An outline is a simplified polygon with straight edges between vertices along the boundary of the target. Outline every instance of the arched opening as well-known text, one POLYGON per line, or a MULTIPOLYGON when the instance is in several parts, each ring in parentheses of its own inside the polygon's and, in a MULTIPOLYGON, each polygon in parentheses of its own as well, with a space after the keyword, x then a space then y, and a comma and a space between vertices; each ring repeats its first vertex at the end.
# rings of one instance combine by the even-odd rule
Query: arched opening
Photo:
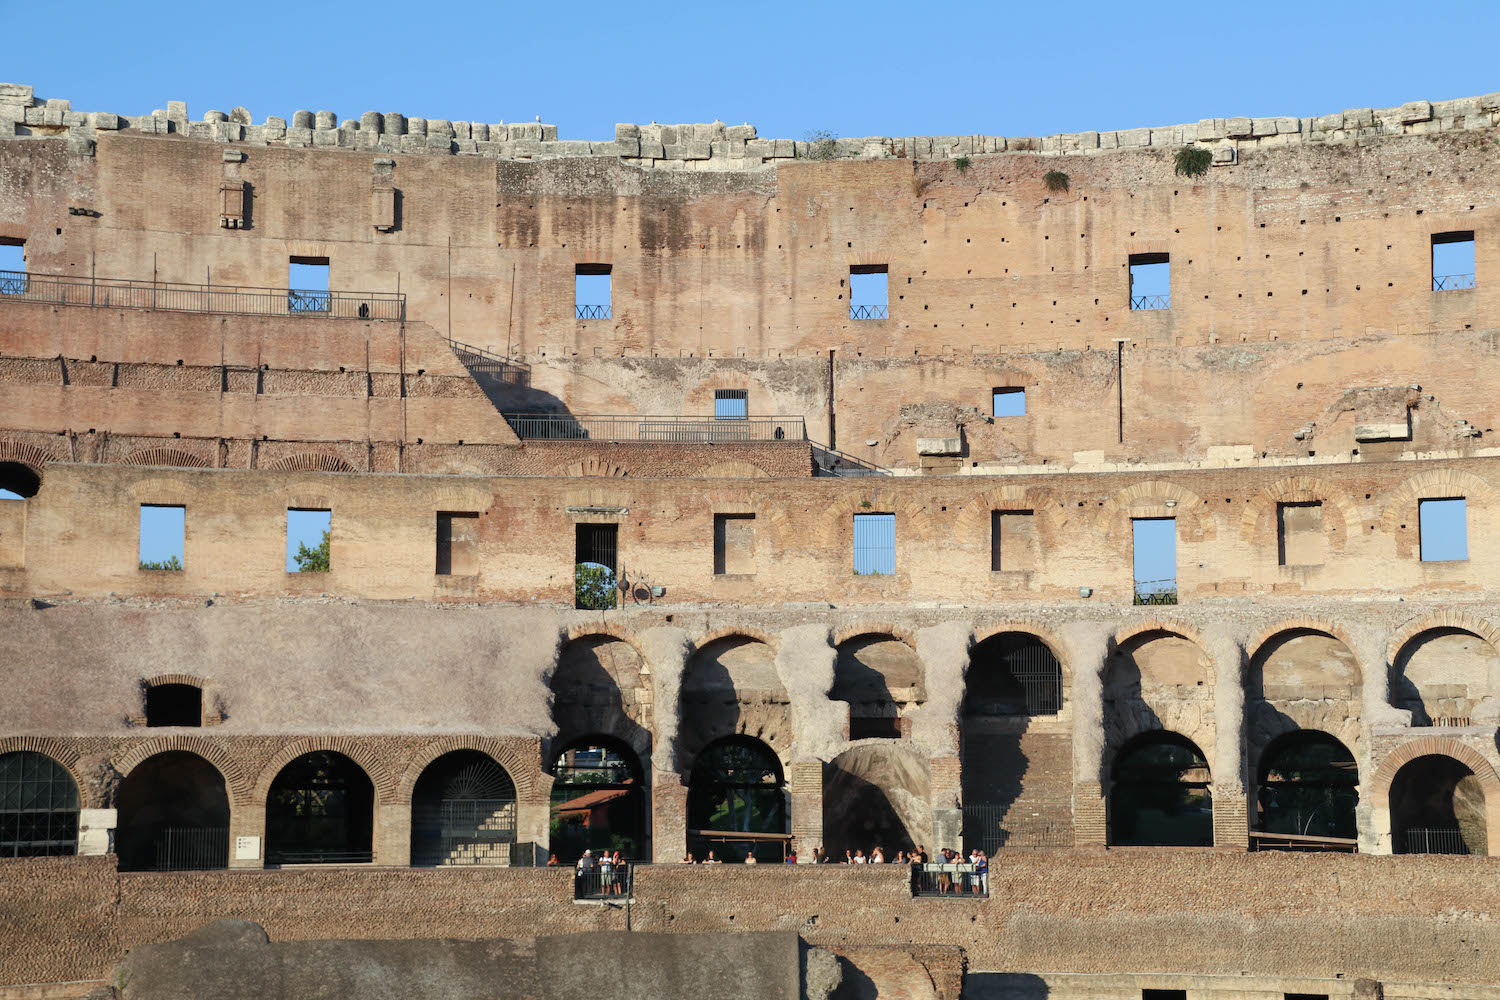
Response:
POLYGON ((553 717, 564 739, 587 733, 607 733, 637 746, 646 746, 648 738, 641 722, 651 715, 651 691, 644 661, 632 644, 610 635, 589 635, 572 640, 564 645, 549 684, 553 693, 553 717))
POLYGON ((554 782, 551 795, 550 849, 562 862, 574 863, 586 848, 598 853, 619 851, 627 860, 647 859, 646 828, 647 803, 645 783, 639 760, 627 745, 607 737, 593 736, 571 742, 556 758, 553 765, 554 782))
POLYGON ((1441 754, 1430 754, 1415 758, 1402 766, 1393 779, 1389 796, 1393 852, 1399 854, 1463 854, 1484 855, 1489 852, 1484 790, 1472 769, 1452 757, 1441 754))
POLYGON ((913 649, 904 642, 884 634, 863 634, 846 640, 838 645, 833 685, 830 698, 850 705, 849 739, 854 740, 869 738, 900 738, 902 734, 901 716, 924 701, 921 664, 913 649))
POLYGON ((0 755, 0 858, 74 855, 77 849, 79 810, 79 793, 75 782, 64 767, 45 755, 26 750, 0 755))
POLYGON ((1113 846, 1213 846, 1212 803, 1209 766, 1196 744, 1177 733, 1157 731, 1140 735, 1120 750, 1112 770, 1109 804, 1109 843, 1113 846))
POLYGON ((1063 847, 1072 845, 1071 818, 1065 804, 1072 799, 1071 738, 1069 732, 1031 724, 1034 718, 1055 716, 1062 708, 1063 689, 1061 665, 1049 647, 1033 634, 1003 631, 974 646, 965 675, 965 692, 960 723, 964 848, 979 848, 991 855, 1005 847, 1063 847), (1033 761, 1048 761, 1048 766, 1033 766, 1033 761))
POLYGON ((202 689, 192 684, 167 683, 148 686, 145 693, 146 718, 148 727, 202 727, 202 689))
POLYGON ((1500 656, 1489 642, 1466 629, 1443 627, 1422 632, 1404 645, 1392 665, 1392 701, 1396 707, 1412 711, 1412 726, 1464 726, 1470 724, 1476 709, 1490 694, 1490 678, 1500 664, 1500 656))
POLYGON ((332 751, 315 751, 297 758, 284 767, 272 783, 266 804, 266 859, 268 864, 315 864, 371 862, 372 858, 374 787, 361 767, 346 756, 332 751))
POLYGON ((751 737, 733 736, 714 742, 699 754, 692 769, 687 804, 689 850, 702 860, 710 849, 723 861, 743 861, 753 849, 759 861, 780 861, 789 838, 789 812, 782 767, 774 752, 762 742, 751 737))
POLYGON ((119 789, 116 846, 121 871, 183 870, 223 868, 228 864, 230 808, 224 779, 216 767, 198 755, 185 751, 168 751, 152 756, 135 767, 124 779, 119 789))
POLYGON ((513 860, 517 828, 517 797, 515 785, 505 769, 488 755, 475 750, 459 750, 442 755, 425 767, 414 787, 412 801, 412 865, 423 866, 472 865, 510 865, 513 860))
POLYGON ((0 500, 9 499, 25 499, 35 496, 40 489, 41 479, 40 474, 30 466, 16 461, 0 461, 0 500))
POLYGON ((729 635, 707 642, 691 656, 684 671, 679 698, 681 724, 680 743, 683 756, 694 759, 703 748, 719 739, 738 733, 756 732, 773 744, 781 733, 791 733, 790 698, 776 670, 774 652, 764 641, 745 635, 729 635))
POLYGON ((1282 735, 1271 743, 1261 757, 1253 828, 1258 832, 1277 836, 1262 838, 1256 846, 1266 848, 1353 850, 1357 834, 1356 819, 1358 768, 1354 756, 1338 739, 1320 731, 1300 730, 1282 735))
POLYGON ((880 847, 888 861, 894 860, 895 852, 931 842, 933 835, 928 772, 918 761, 895 745, 870 744, 850 749, 824 766, 823 817, 824 848, 830 859, 843 860, 846 851, 861 850, 868 856, 875 847, 880 847))

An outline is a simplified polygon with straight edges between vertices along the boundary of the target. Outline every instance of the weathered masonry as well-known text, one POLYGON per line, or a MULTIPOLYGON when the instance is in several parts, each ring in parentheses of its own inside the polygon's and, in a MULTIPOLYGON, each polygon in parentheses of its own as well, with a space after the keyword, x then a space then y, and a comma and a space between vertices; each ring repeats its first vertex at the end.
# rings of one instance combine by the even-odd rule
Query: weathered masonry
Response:
POLYGON ((1493 875, 1500 849, 1500 366, 1500 95, 1305 118, 1240 119, 1072 136, 766 140, 747 125, 621 125, 610 142, 558 139, 556 127, 305 111, 256 123, 248 111, 105 115, 0 84, 0 740, 0 938, 0 984, 103 980, 128 951, 230 915, 257 921, 273 941, 517 939, 568 933, 782 931, 834 953, 868 995, 1003 997, 1488 997, 1500 976, 1493 875), (988 855, 989 883, 970 874, 805 864, 919 847, 988 855), (586 852, 617 851, 634 866, 583 891, 568 869, 586 852))

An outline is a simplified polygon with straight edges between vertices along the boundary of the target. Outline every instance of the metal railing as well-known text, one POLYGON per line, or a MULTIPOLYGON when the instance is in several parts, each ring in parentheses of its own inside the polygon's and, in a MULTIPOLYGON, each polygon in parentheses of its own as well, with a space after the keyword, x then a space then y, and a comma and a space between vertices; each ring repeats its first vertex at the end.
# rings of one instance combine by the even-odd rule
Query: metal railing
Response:
POLYGON ((1265 851, 1269 850, 1311 852, 1358 853, 1358 844, 1356 839, 1294 834, 1274 833, 1259 831, 1249 831, 1249 851, 1265 851))
POLYGON ((1133 604, 1139 606, 1172 605, 1178 604, 1178 594, 1175 578, 1164 580, 1137 581, 1134 586, 1134 597, 1133 604))
POLYGON ((30 301, 61 305, 270 316, 312 316, 343 319, 405 320, 405 294, 388 292, 353 292, 141 281, 109 278, 90 278, 9 271, 0 271, 0 301, 30 301))
POLYGON ((756 441, 805 441, 804 421, 801 416, 775 417, 754 417, 730 420, 673 416, 605 416, 558 414, 507 413, 503 416, 522 440, 599 440, 619 442, 716 443, 756 441))
POLYGON ((1130 301, 1130 307, 1131 311, 1144 310, 1163 310, 1170 309, 1170 294, 1165 295, 1153 295, 1131 296, 1130 301))
POLYGON ((228 828, 163 828, 153 842, 153 854, 150 871, 183 871, 227 868, 229 833, 228 828))
POLYGON ((979 802, 962 806, 963 842, 966 849, 976 847, 992 858, 1003 850, 1034 850, 1071 848, 1075 844, 1071 825, 1063 822, 1019 815, 1013 804, 979 802))
POLYGON ((612 308, 610 304, 595 305, 575 304, 575 319, 612 319, 612 308))
POLYGON ((1475 274, 1433 275, 1433 291, 1472 289, 1476 287, 1475 274))
POLYGON ((888 305, 857 305, 851 304, 850 311, 850 320, 863 320, 888 319, 888 305))
POLYGON ((1471 853, 1458 828, 1408 828, 1401 833, 1402 853, 1411 854, 1432 854, 1465 855, 1471 853))
POLYGON ((516 835, 516 801, 512 799, 465 799, 461 800, 441 800, 436 806, 422 809, 413 818, 413 864, 425 866, 449 866, 510 865, 514 863, 516 835))
POLYGON ((597 865, 575 870, 574 885, 574 899, 628 899, 632 894, 634 863, 625 863, 611 867, 609 871, 604 871, 597 865))
POLYGON ((815 476, 845 477, 866 476, 883 476, 892 474, 891 470, 877 465, 844 452, 815 443, 812 446, 815 465, 815 476))
POLYGON ((476 377, 483 376, 498 382, 521 386, 529 386, 531 377, 530 366, 524 362, 506 357, 486 349, 449 338, 450 347, 468 371, 476 377))
POLYGON ((327 849, 279 851, 267 855, 267 864, 296 865, 319 864, 372 864, 373 857, 370 851, 351 851, 327 849))
POLYGON ((972 863, 929 863, 912 866, 912 896, 924 896, 983 899, 988 896, 987 878, 982 878, 972 863))

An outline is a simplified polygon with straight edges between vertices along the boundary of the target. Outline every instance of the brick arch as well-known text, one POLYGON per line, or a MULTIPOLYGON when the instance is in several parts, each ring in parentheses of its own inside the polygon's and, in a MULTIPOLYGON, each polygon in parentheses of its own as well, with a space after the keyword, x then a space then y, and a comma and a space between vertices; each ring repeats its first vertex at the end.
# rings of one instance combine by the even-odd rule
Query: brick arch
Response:
POLYGON ((954 535, 958 537, 986 538, 991 530, 990 515, 993 510, 1031 510, 1051 528, 1066 520, 1067 514, 1056 494, 1050 488, 1024 485, 1005 485, 982 492, 965 502, 955 522, 954 535))
POLYGON ((758 641, 769 647, 774 655, 777 650, 778 644, 776 638, 770 633, 752 627, 736 626, 727 626, 708 631, 693 644, 693 653, 696 654, 712 642, 728 637, 739 636, 758 641))
MULTIPOLYGON (((1269 748, 1291 734, 1302 733, 1314 733, 1329 737, 1349 752, 1355 761, 1357 774, 1361 779, 1359 785, 1363 786, 1363 778, 1360 774, 1361 749, 1353 742, 1328 729, 1315 726, 1301 726, 1293 722, 1287 722, 1283 728, 1279 728, 1260 745, 1258 756, 1254 760, 1247 759, 1245 763, 1251 783, 1256 783, 1261 770, 1261 765, 1269 748)), ((1247 743, 1247 754, 1250 747, 1247 743)))
MULTIPOLYGON (((1376 769, 1371 781, 1371 804, 1388 809, 1390 789, 1396 775, 1405 764, 1422 756, 1435 755, 1447 756, 1460 762, 1470 769, 1479 780, 1485 795, 1486 809, 1492 824, 1496 813, 1500 811, 1500 780, 1491 764, 1478 751, 1455 739, 1444 736, 1431 735, 1408 741, 1390 752, 1376 769)), ((1500 838, 1500 831, 1490 826, 1489 833, 1492 855, 1500 838)))
MULTIPOLYGON (((1409 528, 1407 534, 1400 534, 1402 520, 1411 527, 1416 524, 1418 500, 1459 495, 1493 509, 1497 500, 1495 488, 1487 481, 1474 474, 1455 468, 1443 468, 1424 471, 1412 476, 1390 493, 1380 516, 1380 526, 1383 534, 1395 540, 1397 558, 1410 557, 1415 535, 1409 528)), ((1470 514, 1475 513, 1471 505, 1470 514)))
POLYGON ((882 635, 901 642, 915 650, 916 642, 914 633, 908 628, 885 622, 865 622, 844 628, 835 633, 833 643, 835 648, 847 641, 865 635, 882 635))
POLYGON ((205 690, 209 683, 207 679, 196 675, 181 673, 168 673, 142 678, 141 684, 151 687, 168 684, 182 684, 194 686, 205 690))
POLYGON ((1005 633, 1016 633, 1028 635, 1045 645, 1057 660, 1061 669, 1065 689, 1071 689, 1073 671, 1066 647, 1048 627, 1033 619, 1015 619, 975 629, 972 635, 971 649, 993 637, 1005 633))
POLYGON ((612 623, 585 623, 572 625, 568 628, 564 638, 564 644, 584 639, 597 637, 615 639, 627 643, 641 656, 643 664, 643 673, 649 673, 646 654, 638 639, 632 631, 618 624, 612 623))
POLYGON ((1283 633, 1291 631, 1310 631, 1324 634, 1342 643, 1352 656, 1363 681, 1368 672, 1367 666, 1360 661, 1357 647, 1346 629, 1328 619, 1314 616, 1294 616, 1282 619, 1265 629, 1245 646, 1247 653, 1246 664, 1254 660, 1267 643, 1283 633))
POLYGON ((878 487, 867 492, 852 491, 827 505, 820 533, 820 543, 828 549, 840 550, 842 538, 852 537, 853 514, 893 512, 896 516, 896 540, 898 552, 913 540, 924 541, 930 537, 933 528, 931 516, 924 505, 897 496, 888 488, 878 487))
POLYGON ((46 757, 65 769, 75 783, 81 804, 85 804, 87 799, 84 793, 87 781, 79 768, 83 760, 83 755, 77 747, 61 739, 44 736, 13 736, 0 738, 0 755, 16 752, 32 752, 46 757))
POLYGON ((757 464, 742 460, 735 460, 715 463, 709 466, 698 475, 702 478, 718 478, 755 479, 772 478, 771 474, 757 464))
POLYGON ((124 778, 146 760, 158 754, 171 751, 185 751, 201 757, 216 768, 225 782, 226 791, 232 804, 239 805, 251 804, 252 789, 239 762, 219 745, 201 736, 188 734, 179 734, 150 739, 136 745, 115 762, 116 768, 124 778))
POLYGON ((317 472, 352 473, 357 471, 349 462, 335 455, 321 452, 302 452, 275 460, 263 468, 274 471, 291 472, 317 472))
POLYGON ((430 495, 431 501, 438 510, 453 511, 469 511, 484 512, 494 504, 494 494, 474 487, 444 486, 433 491, 430 495))
POLYGON ((45 473, 44 468, 48 463, 65 460, 65 457, 34 443, 17 441, 9 438, 0 438, 0 462, 13 462, 26 466, 38 477, 39 490, 45 482, 45 473))
POLYGON ((1153 480, 1129 486, 1108 497, 1096 509, 1096 526, 1104 529, 1106 544, 1116 551, 1128 551, 1130 540, 1129 521, 1136 516, 1176 518, 1180 535, 1189 539, 1201 538, 1204 522, 1201 497, 1185 487, 1165 480, 1153 480), (1136 510, 1142 503, 1155 504, 1145 510, 1136 510), (1174 506, 1166 507, 1167 501, 1174 501, 1174 506))
POLYGON ((157 447, 139 450, 128 455, 122 460, 121 464, 132 466, 161 466, 195 468, 210 468, 210 462, 203 457, 178 448, 157 447))
POLYGON ((1465 631, 1487 642, 1500 653, 1500 629, 1485 619, 1455 610, 1443 610, 1418 617, 1404 624, 1392 637, 1387 647, 1386 663, 1394 665, 1403 648, 1423 633, 1437 629, 1450 628, 1465 631))
MULTIPOLYGON (((694 748, 690 754, 684 752, 679 765, 679 770, 684 788, 690 788, 691 776, 698 760, 709 746, 733 738, 741 738, 753 740, 762 744, 777 759, 781 766, 783 782, 782 787, 790 789, 792 781, 791 769, 796 756, 795 740, 783 740, 784 746, 777 745, 760 733, 740 729, 735 732, 722 734, 694 748)), ((894 745, 889 741, 885 741, 885 745, 894 745)), ((847 750, 848 744, 841 744, 847 750)))
POLYGON ((1132 639, 1153 632, 1162 632, 1176 635, 1193 643, 1211 662, 1213 658, 1209 652, 1200 634, 1191 626, 1179 619, 1167 617, 1152 617, 1122 628, 1114 634, 1113 639, 1116 646, 1122 646, 1132 639))
MULTIPOLYGON (((1330 552, 1342 552, 1347 541, 1349 524, 1359 525, 1359 514, 1347 493, 1326 480, 1311 476, 1290 476, 1274 482, 1248 501, 1241 515, 1240 532, 1242 541, 1249 543, 1255 540, 1259 533, 1268 530, 1262 527, 1267 517, 1274 517, 1278 503, 1322 502, 1326 514, 1331 514, 1324 524, 1330 552)), ((1274 536, 1275 526, 1273 521, 1268 529, 1274 536)))
POLYGON ((539 752, 536 760, 529 762, 513 743, 493 737, 455 735, 443 737, 427 743, 418 750, 394 787, 391 801, 399 806, 411 804, 415 785, 426 768, 439 758, 454 751, 467 750, 483 753, 504 769, 516 787, 518 802, 537 803, 549 801, 552 779, 541 771, 539 752))
POLYGON ((253 802, 263 804, 268 798, 271 785, 282 770, 293 761, 306 754, 317 751, 328 751, 340 753, 362 768, 373 784, 377 805, 390 805, 396 802, 396 782, 388 767, 354 739, 343 737, 321 738, 307 737, 284 746, 262 769, 253 788, 253 802))
POLYGON ((615 478, 626 478, 630 476, 629 470, 624 466, 596 456, 589 456, 582 459, 560 463, 549 470, 546 475, 552 477, 565 478, 592 477, 615 478))

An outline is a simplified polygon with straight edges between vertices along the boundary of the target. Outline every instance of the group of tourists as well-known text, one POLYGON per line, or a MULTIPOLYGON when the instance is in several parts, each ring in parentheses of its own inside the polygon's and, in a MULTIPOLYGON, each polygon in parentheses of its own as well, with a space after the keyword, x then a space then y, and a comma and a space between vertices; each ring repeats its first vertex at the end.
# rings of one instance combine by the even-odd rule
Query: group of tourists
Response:
MULTIPOLYGON (((919 845, 911 851, 898 850, 890 863, 912 866, 914 877, 925 875, 930 866, 935 867, 935 884, 938 894, 943 895, 967 892, 987 895, 989 890, 988 878, 989 862, 987 854, 979 848, 973 848, 967 858, 950 848, 943 848, 935 856, 929 857, 924 845, 919 845)), ((877 844, 867 855, 862 849, 846 850, 842 859, 830 857, 819 848, 814 849, 815 864, 882 864, 887 862, 883 848, 877 844)))
POLYGON ((596 857, 590 849, 585 849, 576 864, 575 877, 581 879, 591 878, 597 875, 599 890, 603 895, 627 895, 629 891, 628 882, 628 863, 619 850, 612 852, 604 850, 596 857))

